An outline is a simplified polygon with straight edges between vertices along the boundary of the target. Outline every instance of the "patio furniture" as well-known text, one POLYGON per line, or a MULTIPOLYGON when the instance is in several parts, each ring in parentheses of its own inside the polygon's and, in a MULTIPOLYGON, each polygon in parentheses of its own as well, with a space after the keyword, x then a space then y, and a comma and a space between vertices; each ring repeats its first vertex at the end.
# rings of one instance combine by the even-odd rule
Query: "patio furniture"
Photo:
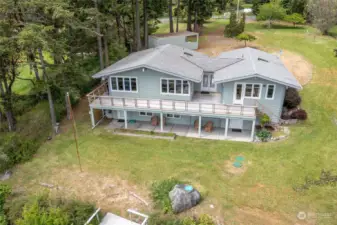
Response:
POLYGON ((213 130, 213 122, 212 121, 208 121, 204 127, 204 130, 207 132, 212 132, 213 130))

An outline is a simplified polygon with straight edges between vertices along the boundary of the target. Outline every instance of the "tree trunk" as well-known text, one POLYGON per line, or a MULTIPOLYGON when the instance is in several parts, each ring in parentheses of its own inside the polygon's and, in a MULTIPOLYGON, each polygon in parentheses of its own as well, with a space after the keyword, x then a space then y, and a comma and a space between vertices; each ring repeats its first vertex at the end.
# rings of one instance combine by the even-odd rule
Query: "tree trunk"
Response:
POLYGON ((192 12, 192 3, 191 1, 193 0, 188 0, 188 13, 187 17, 188 15, 187 22, 187 31, 192 31, 192 14, 191 16, 192 12))
POLYGON ((194 30, 193 28, 194 32, 195 32, 199 31, 198 30, 197 26, 198 28, 197 18, 198 16, 197 11, 197 7, 195 7, 195 16, 194 20, 195 18, 194 24, 194 28, 193 26, 194 30))
MULTIPOLYGON (((102 40, 100 28, 100 23, 98 15, 96 17, 96 30, 98 49, 99 58, 100 62, 100 69, 103 70, 104 68, 103 52, 102 47, 102 40)), ((98 7, 97 0, 94 0, 95 7, 97 10, 98 12, 98 7)))
POLYGON ((168 4, 169 12, 169 21, 170 29, 170 33, 174 33, 173 19, 172 6, 172 0, 169 0, 169 6, 168 4))
POLYGON ((8 126, 9 133, 10 132, 12 132, 16 130, 14 117, 13 114, 12 109, 10 110, 7 109, 5 112, 7 120, 8 126))
MULTIPOLYGON (((15 121, 15 119, 13 113, 11 96, 11 92, 6 86, 8 87, 9 86, 4 83, 4 87, 3 89, 3 85, 0 81, 0 96, 3 100, 4 104, 4 113, 5 111, 8 126, 8 130, 11 132, 16 130, 15 121)), ((5 79, 3 82, 7 82, 5 79)))
POLYGON ((109 60, 109 54, 108 50, 109 51, 108 42, 107 38, 108 40, 108 34, 105 34, 103 38, 104 42, 104 49, 105 63, 105 67, 108 67, 110 63, 109 60))
POLYGON ((269 19, 268 28, 269 30, 271 27, 272 21, 270 20, 272 19, 269 19))
POLYGON ((147 49, 148 47, 148 24, 147 19, 148 21, 147 8, 147 0, 143 0, 143 6, 144 22, 144 48, 147 49))
POLYGON ((119 15, 116 15, 115 19, 116 19, 117 33, 119 43, 121 41, 120 26, 121 26, 120 23, 120 19, 119 15))
POLYGON ((48 78, 46 72, 46 68, 45 66, 43 53, 41 49, 39 48, 38 50, 41 63, 41 65, 43 77, 44 80, 47 88, 47 93, 48 97, 49 107, 51 119, 53 135, 56 134, 56 118, 54 104, 50 88, 48 82, 48 78))
POLYGON ((139 5, 139 0, 134 0, 136 1, 135 8, 136 14, 135 23, 136 39, 136 50, 139 51, 141 50, 141 46, 140 29, 140 22, 139 5))
POLYGON ((177 12, 176 25, 176 32, 180 31, 179 30, 179 23, 180 9, 180 0, 178 0, 177 5, 177 9, 176 14, 177 12))
POLYGON ((247 47, 246 40, 244 41, 245 43, 245 47, 247 47))
POLYGON ((39 73, 36 61, 35 60, 35 56, 32 50, 33 49, 29 49, 28 54, 30 63, 34 71, 35 76, 37 81, 41 80, 40 79, 39 73))

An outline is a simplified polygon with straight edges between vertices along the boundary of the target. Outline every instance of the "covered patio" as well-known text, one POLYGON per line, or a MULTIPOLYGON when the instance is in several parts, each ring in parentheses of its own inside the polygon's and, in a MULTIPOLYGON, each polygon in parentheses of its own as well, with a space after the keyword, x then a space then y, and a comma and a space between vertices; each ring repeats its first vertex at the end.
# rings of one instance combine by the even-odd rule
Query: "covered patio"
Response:
MULTIPOLYGON (((152 126, 150 122, 142 121, 138 121, 135 123, 127 123, 127 129, 137 130, 142 131, 149 131, 159 132, 174 133, 179 136, 184 137, 198 138, 216 140, 228 140, 246 142, 252 142, 252 130, 245 130, 245 129, 240 132, 236 132, 229 128, 226 135, 226 128, 221 128, 219 127, 213 128, 212 132, 207 132, 201 129, 199 134, 199 129, 195 129, 193 125, 169 124, 163 125, 162 129, 161 131, 161 126, 152 126)), ((125 128, 125 121, 112 120, 107 126, 107 130, 113 130, 117 128, 125 128)))

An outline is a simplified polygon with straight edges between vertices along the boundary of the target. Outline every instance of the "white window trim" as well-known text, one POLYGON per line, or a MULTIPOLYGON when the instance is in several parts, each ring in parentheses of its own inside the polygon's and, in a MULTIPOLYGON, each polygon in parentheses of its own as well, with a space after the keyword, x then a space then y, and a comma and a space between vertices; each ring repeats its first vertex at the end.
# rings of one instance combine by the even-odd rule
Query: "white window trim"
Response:
POLYGON ((115 92, 132 93, 138 93, 138 79, 137 77, 121 76, 110 76, 109 81, 110 86, 110 90, 111 92, 115 92), (125 89, 125 85, 124 80, 125 78, 129 78, 130 80, 130 91, 126 91, 125 89), (123 89, 125 90, 119 90, 118 82, 118 78, 123 78, 123 89), (136 79, 136 89, 137 89, 136 91, 132 91, 131 80, 132 79, 136 79), (116 80, 117 90, 113 90, 112 87, 112 78, 116 78, 116 80))
POLYGON ((181 119, 181 115, 172 113, 168 113, 167 115, 166 113, 166 117, 172 119, 181 119), (171 117, 167 116, 170 114, 173 116, 171 117), (175 117, 175 116, 179 116, 180 117, 175 117))
POLYGON ((276 89, 276 85, 274 84, 267 84, 265 96, 265 99, 270 100, 274 100, 276 89), (269 86, 274 86, 272 98, 268 98, 268 92, 269 86))
POLYGON ((191 85, 190 81, 181 79, 171 78, 161 78, 160 81, 160 94, 163 95, 168 95, 185 96, 190 96, 191 92, 191 85), (182 90, 181 88, 182 93, 178 94, 176 92, 176 80, 180 80, 181 82, 181 86, 182 90), (174 80, 174 92, 176 93, 169 93, 169 83, 168 81, 170 80, 174 80), (167 80, 167 90, 168 92, 166 93, 162 92, 162 80, 167 80), (184 94, 183 91, 183 85, 184 81, 187 81, 188 85, 188 92, 189 92, 188 94, 184 94))
POLYGON ((237 84, 241 84, 243 85, 242 87, 243 95, 243 99, 261 99, 262 91, 263 86, 262 83, 251 83, 239 82, 235 82, 234 84, 233 97, 233 101, 235 101, 236 93, 236 86, 237 84), (244 94, 246 94, 246 86, 247 84, 251 84, 252 86, 252 96, 250 97, 248 97, 244 94), (259 85, 260 87, 259 92, 259 96, 257 97, 253 97, 254 84, 255 85, 259 85))
POLYGON ((261 97, 262 88, 262 84, 260 83, 244 83, 245 88, 244 89, 244 98, 249 99, 260 99, 261 97), (248 96, 247 98, 246 93, 246 86, 248 85, 252 85, 252 91, 251 96, 248 96), (259 92, 258 97, 253 97, 254 91, 254 85, 259 85, 260 89, 259 87, 259 92))
POLYGON ((146 117, 152 117, 153 116, 153 113, 151 112, 140 111, 139 114, 139 116, 146 117), (145 113, 145 115, 141 115, 141 113, 145 113), (148 115, 148 113, 151 113, 152 115, 148 115))

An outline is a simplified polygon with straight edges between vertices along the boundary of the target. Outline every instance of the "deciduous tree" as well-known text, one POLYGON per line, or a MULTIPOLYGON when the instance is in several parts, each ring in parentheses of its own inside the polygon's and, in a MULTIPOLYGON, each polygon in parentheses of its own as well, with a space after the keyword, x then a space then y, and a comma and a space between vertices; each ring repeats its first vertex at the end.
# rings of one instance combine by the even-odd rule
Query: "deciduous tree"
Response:
POLYGON ((313 23, 323 34, 327 34, 329 29, 336 24, 337 18, 337 0, 310 0, 308 4, 308 9, 310 14, 312 18, 313 23))
POLYGON ((265 4, 263 4, 259 9, 259 13, 257 17, 258 20, 267 21, 268 21, 268 28, 271 28, 272 22, 272 21, 277 20, 282 20, 286 15, 286 10, 282 7, 278 1, 275 0, 269 3, 265 4))

